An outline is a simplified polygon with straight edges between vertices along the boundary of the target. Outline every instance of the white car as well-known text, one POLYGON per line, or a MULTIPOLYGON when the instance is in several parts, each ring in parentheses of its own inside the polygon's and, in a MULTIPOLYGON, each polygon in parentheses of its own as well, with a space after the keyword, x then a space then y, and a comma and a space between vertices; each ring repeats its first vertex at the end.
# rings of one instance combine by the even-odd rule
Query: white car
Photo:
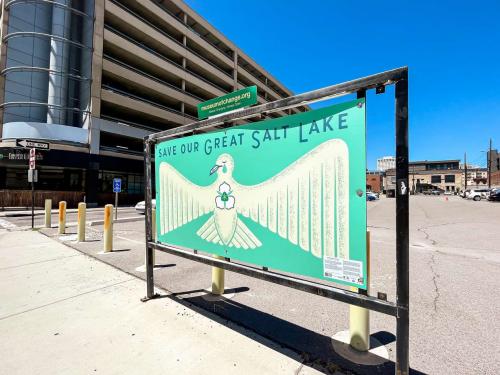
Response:
POLYGON ((475 201, 479 201, 482 199, 487 199, 490 193, 490 189, 473 189, 466 195, 467 199, 471 199, 475 201))
MULTIPOLYGON (((144 214, 145 212, 145 201, 140 201, 135 205, 135 209, 140 213, 144 214)), ((156 208, 156 200, 154 199, 152 199, 152 208, 156 208)))

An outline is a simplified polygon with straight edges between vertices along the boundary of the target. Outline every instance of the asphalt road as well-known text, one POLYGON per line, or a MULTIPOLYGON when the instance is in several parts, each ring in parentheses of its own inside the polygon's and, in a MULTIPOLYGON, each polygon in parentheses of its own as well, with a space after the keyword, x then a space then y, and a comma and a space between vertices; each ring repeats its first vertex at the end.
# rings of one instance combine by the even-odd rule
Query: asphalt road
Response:
MULTIPOLYGON (((500 358, 500 347, 497 343, 500 324, 498 317, 500 309, 500 280, 500 203, 467 201, 458 197, 412 196, 410 202, 410 360, 413 373, 448 374, 497 374, 500 358)), ((230 272, 226 273, 226 288, 235 294, 232 298, 214 302, 203 297, 205 289, 210 285, 211 271, 210 267, 162 253, 156 254, 155 284, 183 299, 246 327, 302 354, 305 361, 318 361, 324 364, 335 363, 359 373, 394 373, 393 361, 376 367, 355 365, 344 360, 333 351, 331 336, 348 328, 348 309, 347 305, 230 272)), ((371 234, 371 271, 370 294, 375 296, 378 291, 387 293, 390 300, 395 299, 395 200, 383 198, 379 201, 368 203, 368 223, 371 234)), ((88 243, 75 243, 71 235, 58 238, 67 244, 133 274, 144 277, 136 268, 144 262, 144 226, 133 223, 115 224, 114 253, 103 255, 96 254, 102 249, 102 227, 93 227, 88 229, 88 243)), ((371 333, 388 348, 391 361, 395 359, 395 318, 376 313, 371 313, 371 333)), ((58 239, 54 229, 42 231, 58 239)))

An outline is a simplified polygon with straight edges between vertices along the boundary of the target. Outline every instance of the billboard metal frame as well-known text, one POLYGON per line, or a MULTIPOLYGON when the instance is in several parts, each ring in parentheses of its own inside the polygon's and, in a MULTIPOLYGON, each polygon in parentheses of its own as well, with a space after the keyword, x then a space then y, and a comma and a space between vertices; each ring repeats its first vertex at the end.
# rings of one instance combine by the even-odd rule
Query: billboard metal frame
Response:
POLYGON ((152 134, 144 139, 145 214, 146 252, 146 270, 147 294, 144 301, 154 298, 153 251, 158 250, 188 259, 278 284, 396 317, 396 362, 395 371, 397 375, 409 373, 409 196, 408 173, 408 67, 402 67, 366 77, 342 83, 237 111, 152 134), (383 92, 383 86, 395 85, 395 127, 396 149, 396 302, 391 302, 367 295, 362 289, 357 293, 333 286, 310 281, 270 271, 265 267, 260 268, 233 262, 227 258, 223 260, 199 253, 196 249, 190 249, 162 244, 153 240, 152 226, 152 159, 155 144, 176 137, 190 135, 202 130, 208 131, 213 129, 231 127, 234 122, 242 119, 259 117, 264 118, 267 114, 309 104, 315 102, 357 93, 358 98, 365 96, 366 90, 373 89, 383 92))

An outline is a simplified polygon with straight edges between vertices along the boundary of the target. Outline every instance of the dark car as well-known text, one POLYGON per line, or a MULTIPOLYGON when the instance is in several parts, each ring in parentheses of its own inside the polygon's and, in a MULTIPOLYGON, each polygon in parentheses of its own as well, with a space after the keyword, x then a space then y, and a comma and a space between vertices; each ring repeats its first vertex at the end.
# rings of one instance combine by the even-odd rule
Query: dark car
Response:
POLYGON ((500 201, 500 190, 493 190, 488 197, 488 200, 491 201, 500 201))

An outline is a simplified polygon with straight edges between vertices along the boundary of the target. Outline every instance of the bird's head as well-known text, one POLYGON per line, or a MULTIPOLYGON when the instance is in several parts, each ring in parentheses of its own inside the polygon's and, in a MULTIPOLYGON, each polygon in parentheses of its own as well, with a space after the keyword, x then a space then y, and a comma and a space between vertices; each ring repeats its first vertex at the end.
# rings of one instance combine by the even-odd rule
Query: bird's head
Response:
POLYGON ((217 159, 215 164, 210 171, 210 175, 211 175, 217 172, 218 175, 225 176, 229 175, 230 176, 233 170, 234 166, 234 162, 232 157, 228 154, 221 154, 217 159))

